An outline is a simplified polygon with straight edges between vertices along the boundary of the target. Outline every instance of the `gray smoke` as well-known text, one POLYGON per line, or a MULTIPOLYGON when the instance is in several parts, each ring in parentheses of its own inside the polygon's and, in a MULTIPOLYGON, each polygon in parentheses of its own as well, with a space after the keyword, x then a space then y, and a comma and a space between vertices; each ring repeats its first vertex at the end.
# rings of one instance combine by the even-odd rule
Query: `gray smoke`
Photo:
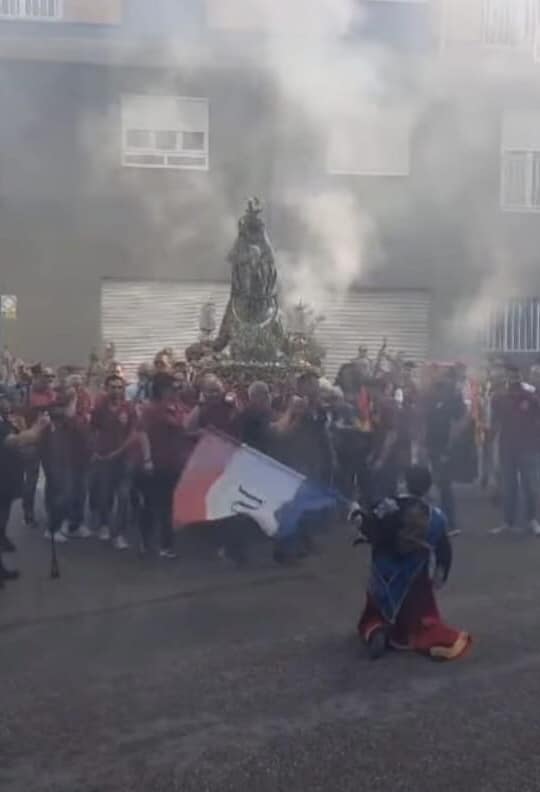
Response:
MULTIPOLYGON (((254 177, 249 191, 265 199, 267 187, 278 205, 270 223, 285 293, 292 303, 302 298, 323 312, 328 299, 336 300, 354 284, 368 284, 375 273, 394 266, 396 287, 402 286, 399 240, 425 234, 426 241, 415 240, 419 260, 402 265, 430 270, 426 288, 452 287, 457 296, 445 314, 449 347, 466 347, 473 343, 493 304, 510 290, 516 272, 509 267, 509 251, 493 234, 492 206, 481 206, 470 200, 470 184, 482 185, 487 178, 486 151, 497 151, 493 117, 478 101, 479 84, 501 78, 496 60, 461 65, 450 59, 397 54, 391 49, 349 38, 347 32, 362 21, 362 4, 354 0, 207 0, 209 19, 218 40, 220 30, 238 34, 237 70, 265 75, 260 84, 272 88, 279 146, 275 149, 275 129, 258 124, 255 110, 250 124, 238 129, 239 156, 253 163, 254 177), (372 163, 374 176, 379 177, 378 164, 394 154, 395 186, 378 186, 376 177, 362 188, 362 178, 327 174, 361 155, 361 174, 372 163), (274 150, 273 184, 269 185, 254 165, 274 150), (445 259, 444 248, 459 238, 460 262, 445 259), (280 233, 284 216, 297 230, 292 244, 280 233), (416 161, 408 164, 403 142, 410 138, 416 161), (425 129, 421 149, 413 148, 418 132, 425 129), (456 282, 466 261, 466 285, 456 282), (443 221, 448 240, 437 233, 443 221), (299 165, 290 169, 291 156, 299 165)), ((181 261, 181 246, 199 236, 212 241, 223 260, 234 235, 235 221, 247 196, 234 191, 226 163, 211 166, 210 178, 186 174, 181 183, 164 180, 158 191, 142 189, 143 177, 134 170, 124 180, 170 252, 181 261), (212 205, 214 221, 209 227, 182 221, 188 208, 212 205)), ((110 178, 118 162, 118 140, 110 137, 111 124, 89 115, 80 133, 96 156, 96 186, 110 178)), ((180 73, 221 69, 219 47, 210 44, 196 61, 181 47, 172 47, 170 52, 180 73)), ((169 78, 145 87, 156 93, 171 93, 169 78)), ((498 183, 493 183, 494 201, 498 199, 498 183)))

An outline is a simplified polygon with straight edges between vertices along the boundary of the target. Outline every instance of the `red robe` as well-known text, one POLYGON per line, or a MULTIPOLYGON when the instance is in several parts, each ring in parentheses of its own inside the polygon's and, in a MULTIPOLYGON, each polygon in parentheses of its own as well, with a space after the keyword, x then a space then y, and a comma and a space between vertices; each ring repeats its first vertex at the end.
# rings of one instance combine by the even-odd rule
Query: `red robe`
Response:
POLYGON ((442 621, 436 601, 431 580, 426 569, 413 582, 403 602, 396 620, 393 626, 387 623, 368 593, 366 604, 358 625, 358 630, 361 637, 368 641, 375 628, 387 627, 389 636, 389 644, 393 649, 414 651, 425 654, 437 660, 454 660, 463 656, 470 649, 471 639, 469 633, 449 627, 442 621))

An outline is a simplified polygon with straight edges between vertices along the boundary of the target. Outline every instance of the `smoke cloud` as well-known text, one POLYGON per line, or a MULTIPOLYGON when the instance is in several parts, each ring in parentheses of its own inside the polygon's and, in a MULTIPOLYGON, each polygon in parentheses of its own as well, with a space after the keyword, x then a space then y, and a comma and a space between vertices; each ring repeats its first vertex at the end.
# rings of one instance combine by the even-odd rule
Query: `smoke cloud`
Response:
MULTIPOLYGON (((273 122, 269 129, 258 123, 255 108, 249 125, 238 130, 238 146, 255 166, 259 150, 274 157, 270 184, 256 167, 249 193, 258 193, 264 202, 273 204, 267 215, 287 300, 294 302, 301 298, 322 312, 329 299, 335 300, 354 284, 370 284, 374 272, 396 267, 396 289, 405 284, 401 271, 408 266, 418 273, 427 270, 429 276, 416 278, 420 287, 455 290, 455 302, 445 308, 449 348, 473 346, 492 305, 507 294, 514 276, 510 276, 508 251, 493 232, 493 209, 498 203, 498 181, 491 183, 493 203, 481 205, 471 200, 471 188, 493 179, 498 134, 487 90, 485 107, 477 98, 481 81, 500 80, 501 70, 496 59, 461 65, 456 60, 403 54, 349 34, 365 22, 365 6, 354 0, 207 0, 208 19, 218 41, 220 30, 238 35, 237 66, 239 71, 263 73, 274 91, 273 122), (418 250, 418 262, 401 262, 398 238, 418 250), (458 243, 463 261, 454 262, 444 248, 458 243), (459 266, 468 262, 467 285, 457 283, 459 266), (295 234, 281 233, 286 226, 294 226, 295 234), (423 143, 418 149, 414 144, 421 131, 423 143), (410 241, 420 231, 427 239, 410 241)), ((149 172, 124 174, 124 188, 132 193, 169 250, 180 259, 182 246, 196 237, 218 249, 223 260, 231 243, 245 196, 231 186, 230 163, 212 161, 210 179, 186 173, 181 182, 161 179, 159 191, 138 189, 149 172), (181 221, 190 207, 212 205, 214 225, 203 226, 181 221)), ((90 113, 81 134, 100 161, 94 172, 97 181, 109 178, 118 164, 118 141, 106 140, 107 119, 102 127, 90 113)), ((169 52, 182 74, 221 69, 220 48, 214 49, 211 42, 197 60, 177 46, 169 52)), ((155 93, 171 93, 169 77, 150 86, 155 93)), ((391 287, 393 272, 384 285, 391 287)))

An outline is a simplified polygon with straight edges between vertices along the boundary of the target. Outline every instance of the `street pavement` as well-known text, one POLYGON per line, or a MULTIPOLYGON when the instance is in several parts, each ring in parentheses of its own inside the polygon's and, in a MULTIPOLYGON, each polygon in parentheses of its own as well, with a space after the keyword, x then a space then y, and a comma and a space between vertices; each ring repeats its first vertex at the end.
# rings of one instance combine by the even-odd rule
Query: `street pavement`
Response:
POLYGON ((320 553, 295 567, 283 569, 272 564, 269 545, 258 545, 249 564, 240 571, 215 557, 183 556, 177 561, 139 560, 132 551, 121 555, 93 540, 73 542, 59 549, 61 579, 50 580, 48 546, 35 530, 23 528, 17 515, 11 532, 20 547, 16 558, 24 576, 0 593, 0 791, 5 792, 383 792, 538 792, 540 788, 540 634, 537 604, 540 596, 540 541, 528 535, 487 536, 498 515, 483 497, 473 491, 460 495, 464 532, 455 542, 455 564, 451 581, 439 598, 447 621, 474 633, 474 649, 467 658, 444 666, 418 656, 391 654, 374 663, 367 660, 354 632, 363 597, 368 557, 366 549, 352 549, 349 530, 341 527, 320 541, 320 553))

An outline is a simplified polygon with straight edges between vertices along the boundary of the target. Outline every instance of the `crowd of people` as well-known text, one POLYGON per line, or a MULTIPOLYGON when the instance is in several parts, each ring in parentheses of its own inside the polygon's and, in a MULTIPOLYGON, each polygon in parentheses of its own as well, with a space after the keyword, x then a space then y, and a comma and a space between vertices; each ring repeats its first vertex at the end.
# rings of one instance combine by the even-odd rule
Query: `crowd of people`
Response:
MULTIPOLYGON (((85 372, 55 371, 40 364, 29 367, 20 362, 4 367, 0 395, 0 582, 17 574, 3 565, 2 556, 16 550, 7 532, 13 504, 21 498, 25 525, 35 527, 37 482, 43 477, 46 518, 44 536, 58 543, 94 537, 122 552, 135 543, 141 556, 156 550, 163 559, 175 558, 172 506, 174 488, 202 430, 213 428, 230 435, 320 483, 335 488, 348 500, 371 505, 398 493, 410 464, 420 462, 430 467, 451 534, 459 532, 453 484, 474 481, 477 477, 503 501, 503 525, 493 527, 494 533, 515 527, 518 517, 518 495, 521 488, 530 530, 540 536, 537 519, 538 463, 540 456, 540 366, 532 366, 525 383, 518 369, 505 361, 494 360, 482 380, 470 379, 463 365, 418 366, 399 357, 391 358, 383 348, 375 363, 361 347, 356 358, 341 367, 334 384, 309 369, 285 382, 254 381, 247 387, 226 387, 215 374, 194 371, 167 350, 158 353, 151 364, 140 365, 135 382, 128 383, 121 364, 112 359, 100 368, 95 365, 85 372)), ((285 560, 301 551, 278 546, 275 560, 285 560)))

